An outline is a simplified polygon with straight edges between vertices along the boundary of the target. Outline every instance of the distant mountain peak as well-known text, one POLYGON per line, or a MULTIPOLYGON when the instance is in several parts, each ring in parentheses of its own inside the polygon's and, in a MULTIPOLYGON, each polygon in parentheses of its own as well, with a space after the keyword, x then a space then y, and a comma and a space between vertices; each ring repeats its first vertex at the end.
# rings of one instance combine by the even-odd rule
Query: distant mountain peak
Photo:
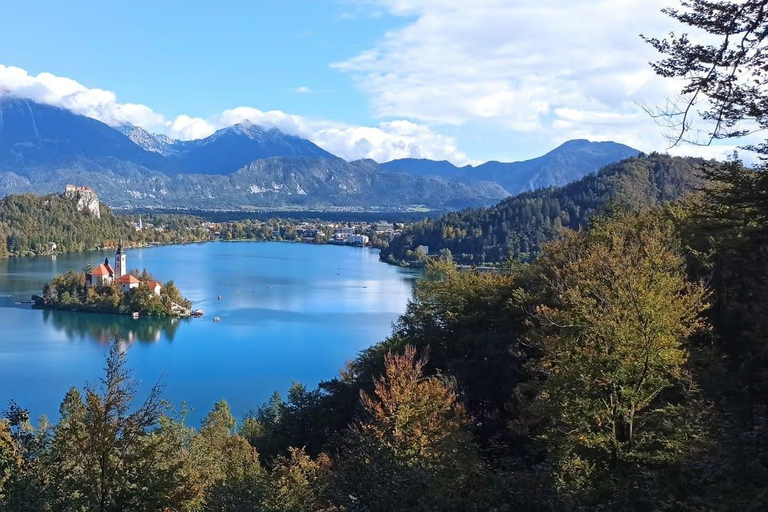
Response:
POLYGON ((271 134, 278 135, 286 135, 276 128, 266 128, 260 125, 255 124, 249 120, 245 120, 235 124, 218 130, 212 135, 206 139, 201 140, 215 140, 223 136, 230 135, 244 136, 252 140, 260 140, 271 134))
POLYGON ((152 133, 140 127, 127 123, 114 127, 124 134, 136 144, 147 151, 159 154, 165 156, 175 153, 173 147, 178 141, 165 135, 152 133))
POLYGON ((576 139, 571 139, 564 142, 558 147, 560 148, 571 147, 575 147, 589 145, 598 142, 594 142, 587 139, 581 138, 576 139))
POLYGON ((613 153, 611 152, 627 153, 632 156, 641 152, 640 151, 621 143, 613 141, 593 141, 586 139, 574 139, 564 142, 543 156, 552 154, 583 151, 590 152, 598 152, 613 153))
POLYGON ((233 127, 238 128, 244 131, 249 131, 254 128, 258 128, 260 127, 256 124, 247 119, 233 125, 233 127))

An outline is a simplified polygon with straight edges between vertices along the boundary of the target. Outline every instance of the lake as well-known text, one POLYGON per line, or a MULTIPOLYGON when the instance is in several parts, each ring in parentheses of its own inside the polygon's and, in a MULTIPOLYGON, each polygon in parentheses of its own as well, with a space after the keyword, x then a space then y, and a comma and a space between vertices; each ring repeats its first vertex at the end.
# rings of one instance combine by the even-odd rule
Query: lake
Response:
POLYGON ((30 305, 17 303, 41 292, 42 286, 56 274, 102 261, 108 256, 113 264, 114 251, 0 260, 0 410, 10 398, 29 409, 34 419, 43 414, 56 419, 60 402, 68 388, 96 381, 101 374, 110 340, 119 336, 129 347, 128 364, 138 382, 139 400, 159 378, 165 389, 164 396, 178 410, 183 400, 193 409, 189 420, 197 423, 219 399, 226 398, 237 417, 265 402, 275 390, 284 395, 293 380, 313 388, 321 380, 333 378, 344 363, 391 332, 392 323, 405 310, 417 272, 380 263, 377 251, 350 247, 269 242, 214 242, 127 250, 127 268, 149 269, 162 282, 173 279, 183 294, 206 313, 201 319, 132 319, 126 316, 31 309, 30 305))

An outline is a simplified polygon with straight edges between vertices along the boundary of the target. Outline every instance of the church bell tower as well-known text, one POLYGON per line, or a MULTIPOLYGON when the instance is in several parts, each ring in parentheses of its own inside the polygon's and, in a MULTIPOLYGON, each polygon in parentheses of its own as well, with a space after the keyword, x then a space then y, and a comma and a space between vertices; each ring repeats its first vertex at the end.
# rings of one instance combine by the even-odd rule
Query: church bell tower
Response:
POLYGON ((117 249, 115 256, 115 278, 119 278, 127 273, 126 262, 126 256, 123 251, 122 240, 120 240, 117 249))

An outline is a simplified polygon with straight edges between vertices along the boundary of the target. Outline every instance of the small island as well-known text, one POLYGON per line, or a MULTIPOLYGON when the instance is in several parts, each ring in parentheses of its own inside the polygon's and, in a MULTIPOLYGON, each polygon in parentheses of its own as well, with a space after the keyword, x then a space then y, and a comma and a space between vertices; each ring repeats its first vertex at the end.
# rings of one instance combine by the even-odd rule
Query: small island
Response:
POLYGON ((172 281, 163 284, 154 278, 147 270, 128 272, 126 256, 121 239, 117 248, 114 268, 110 264, 108 258, 96 266, 81 272, 70 270, 54 277, 52 281, 43 285, 43 296, 33 296, 35 306, 42 308, 156 317, 169 316, 181 317, 191 315, 192 302, 183 297, 172 281))

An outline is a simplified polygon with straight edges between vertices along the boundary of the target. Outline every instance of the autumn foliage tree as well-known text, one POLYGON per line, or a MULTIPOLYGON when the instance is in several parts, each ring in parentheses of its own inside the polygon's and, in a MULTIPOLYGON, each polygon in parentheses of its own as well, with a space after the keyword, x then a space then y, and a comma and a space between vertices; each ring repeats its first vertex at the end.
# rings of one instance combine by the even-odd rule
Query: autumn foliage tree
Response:
POLYGON ((468 429, 470 420, 449 381, 438 376, 425 376, 423 370, 427 360, 424 356, 419 357, 413 347, 407 346, 401 354, 390 353, 386 356, 384 375, 375 380, 373 395, 361 392, 361 400, 366 417, 351 429, 344 455, 340 462, 340 476, 337 484, 340 501, 352 510, 465 510, 473 508, 470 482, 480 476, 483 469, 468 429))

